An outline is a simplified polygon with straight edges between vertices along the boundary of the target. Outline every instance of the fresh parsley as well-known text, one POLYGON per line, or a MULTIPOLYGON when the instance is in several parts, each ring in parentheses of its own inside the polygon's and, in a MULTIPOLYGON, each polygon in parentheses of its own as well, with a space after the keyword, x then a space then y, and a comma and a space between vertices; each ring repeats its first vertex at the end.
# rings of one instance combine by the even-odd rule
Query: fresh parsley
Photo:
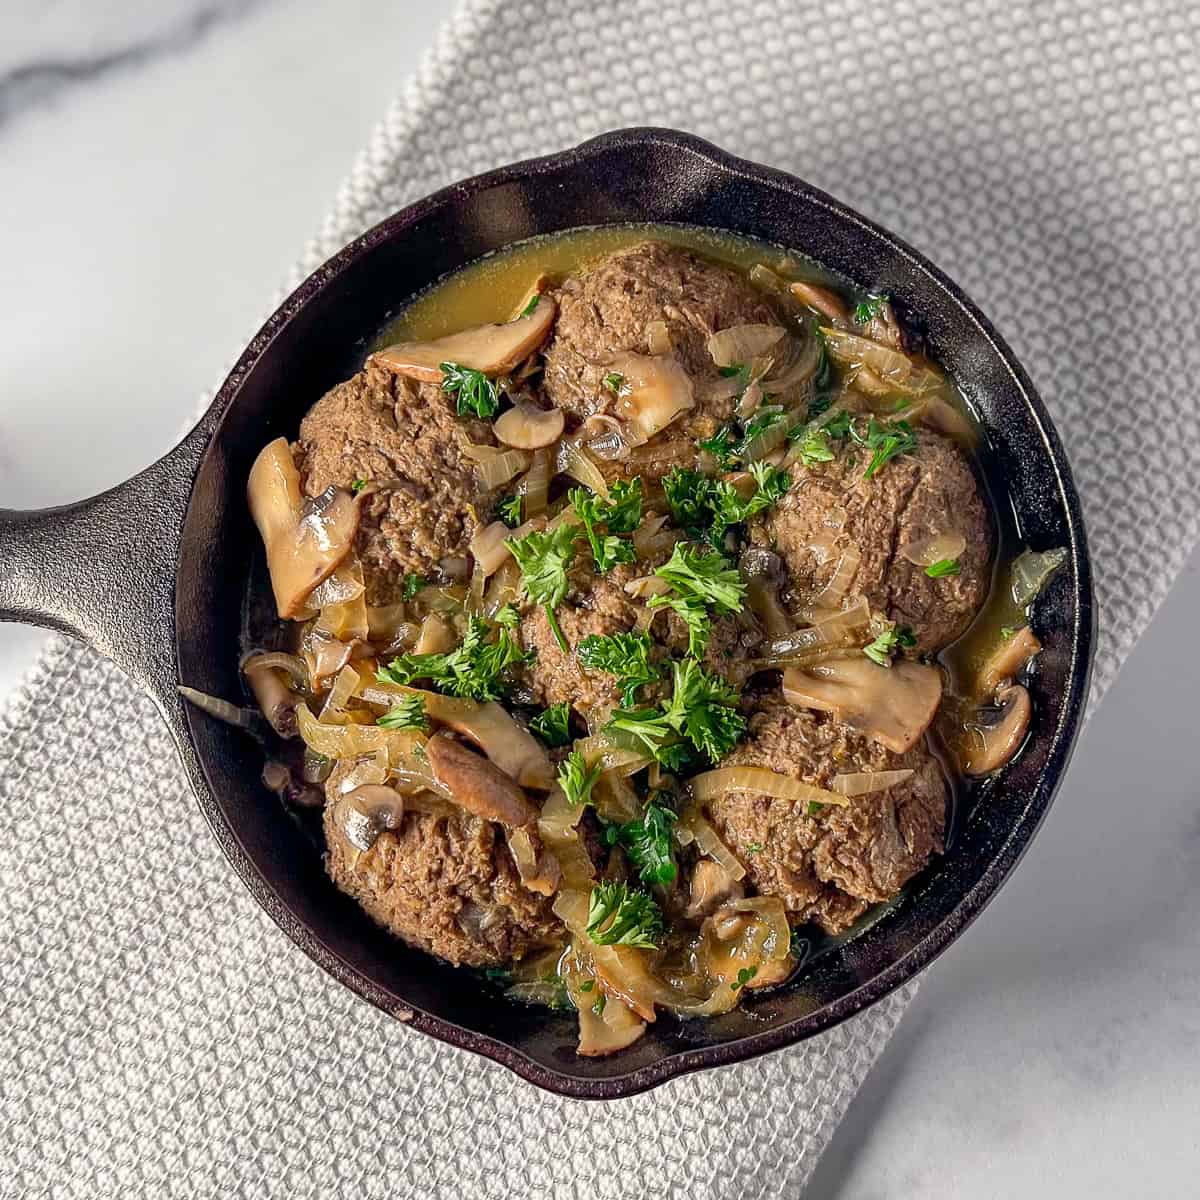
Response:
POLYGON ((602 773, 602 766, 598 763, 589 769, 581 751, 576 750, 569 753, 560 765, 557 775, 557 781, 571 806, 579 807, 588 803, 594 786, 602 773))
POLYGON ((443 362, 438 365, 443 375, 441 387, 446 394, 455 397, 458 416, 473 415, 489 421, 499 409, 499 393, 495 383, 481 371, 452 362, 443 362))
POLYGON ((678 875, 672 847, 672 831, 677 815, 667 806, 651 803, 646 808, 642 818, 622 824, 606 824, 604 832, 605 840, 609 846, 621 845, 642 881, 650 884, 671 885, 678 875))
POLYGON ((420 695, 407 695, 394 700, 389 710, 378 718, 376 724, 387 729, 414 729, 424 732, 429 731, 429 722, 426 715, 424 697, 420 695))
POLYGON ((650 661, 652 643, 648 633, 643 631, 604 635, 588 635, 579 645, 577 652, 578 659, 586 667, 615 675, 623 690, 623 703, 627 708, 636 705, 636 692, 641 686, 657 681, 660 677, 659 668, 650 661))
POLYGON ((648 603, 649 609, 670 608, 685 622, 689 633, 688 653, 697 658, 703 657, 711 632, 711 610, 720 616, 742 611, 746 586, 736 568, 717 550, 707 552, 676 542, 672 557, 654 573, 668 583, 675 594, 652 596, 648 603))
POLYGON ((566 701, 549 707, 529 722, 530 730, 550 748, 566 745, 571 741, 570 728, 570 706, 566 701))
POLYGON ((511 529, 521 525, 523 497, 517 494, 512 494, 501 499, 497 505, 497 514, 500 520, 511 529))
POLYGON ((715 762, 731 750, 745 732, 745 721, 737 711, 738 693, 724 679, 707 672, 692 658, 672 662, 672 695, 657 708, 618 709, 605 728, 673 771, 680 770, 689 756, 688 745, 715 762))
POLYGON ((730 481, 712 479, 698 472, 684 468, 675 468, 661 481, 674 523, 694 537, 706 539, 715 546, 721 544, 728 529, 744 522, 777 501, 787 492, 791 481, 786 472, 765 463, 755 462, 749 468, 755 487, 754 492, 745 500, 730 481))
POLYGON ((620 396, 626 393, 626 387, 624 378, 622 374, 615 372, 611 372, 603 375, 602 384, 604 387, 615 395, 620 396))
POLYGON ((852 320, 857 325, 866 325, 881 314, 884 305, 888 302, 889 296, 880 294, 871 296, 856 305, 852 312, 852 320))
POLYGON ((820 463, 832 461, 836 457, 830 445, 829 435, 822 429, 818 428, 806 434, 800 442, 797 448, 797 454, 802 464, 807 467, 812 467, 820 463))
POLYGON ((861 434, 850 425, 851 438, 873 453, 864 474, 863 478, 870 478, 891 459, 902 454, 912 454, 917 448, 916 436, 909 422, 901 420, 884 424, 871 417, 866 435, 861 434))
POLYGON ((415 573, 409 572, 404 575, 401 590, 401 598, 405 601, 411 601, 426 584, 426 580, 421 576, 415 573))
POLYGON ((540 293, 535 293, 520 312, 519 317, 524 317, 532 315, 537 308, 541 298, 540 293))
POLYGON ((956 558, 954 559, 942 559, 926 567, 925 574, 929 577, 935 579, 950 576, 955 576, 961 573, 961 562, 956 558))
POLYGON ((697 441, 698 448, 712 455, 721 470, 730 470, 735 466, 736 458, 737 430, 732 424, 725 424, 711 437, 697 441))
POLYGON ((890 667, 893 656, 903 648, 909 648, 916 645, 916 639, 911 629, 906 626, 897 626, 882 632, 869 644, 862 649, 867 657, 881 666, 890 667))
POLYGON ((746 985, 754 978, 757 973, 757 967, 749 966, 738 970, 735 982, 730 984, 731 990, 738 991, 746 985))
POLYGON ((597 573, 607 573, 620 563, 630 563, 636 559, 634 544, 615 535, 631 533, 641 521, 642 501, 642 486, 639 478, 632 481, 619 481, 610 487, 610 499, 606 501, 584 488, 574 488, 568 494, 569 500, 583 524, 585 534, 592 552, 597 573), (605 526, 607 533, 601 534, 597 529, 598 524, 605 526))
POLYGON ((486 621, 472 616, 466 634, 458 647, 445 654, 403 654, 377 670, 379 682, 408 685, 417 680, 426 680, 443 693, 484 701, 499 700, 505 689, 502 677, 509 667, 528 661, 530 656, 524 653, 511 630, 501 625, 494 640, 488 640, 492 629, 486 621))
POLYGON ((570 651, 554 611, 565 597, 569 586, 568 573, 574 560, 577 531, 570 523, 564 522, 552 530, 532 532, 521 538, 507 538, 506 543, 522 571, 523 589, 531 601, 542 605, 557 643, 564 654, 570 651))
POLYGON ((364 478, 356 478, 352 483, 350 489, 352 493, 356 495, 360 492, 367 486, 369 481, 364 478))
POLYGON ((664 930, 663 916, 653 898, 647 892, 629 888, 625 883, 606 882, 595 885, 590 896, 587 923, 587 934, 596 945, 619 945, 650 949, 655 948, 659 937, 664 930))

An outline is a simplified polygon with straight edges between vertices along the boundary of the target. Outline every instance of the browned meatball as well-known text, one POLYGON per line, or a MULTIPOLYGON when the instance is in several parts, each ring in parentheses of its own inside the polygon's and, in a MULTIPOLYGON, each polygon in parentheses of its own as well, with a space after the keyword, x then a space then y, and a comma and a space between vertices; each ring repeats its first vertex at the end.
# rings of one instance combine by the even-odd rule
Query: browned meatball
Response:
MULTIPOLYGON (((563 654, 542 608, 526 604, 518 632, 524 649, 533 651, 536 659, 521 670, 528 700, 546 706, 567 701, 584 717, 609 711, 621 705, 621 690, 612 674, 584 667, 578 659, 578 648, 586 637, 632 632, 647 601, 633 598, 623 589, 629 581, 652 572, 662 559, 615 567, 608 575, 595 575, 586 549, 582 547, 570 575, 571 588, 555 614, 570 650, 563 654)), ((712 631, 703 661, 705 669, 735 678, 740 666, 762 638, 752 621, 729 616, 713 619, 712 631)), ((649 627, 656 661, 687 652, 688 635, 684 622, 675 613, 659 612, 649 627)), ((644 690, 641 697, 650 701, 651 690, 644 690)))
POLYGON ((962 634, 986 598, 990 577, 991 526, 978 484, 964 455, 949 438, 921 427, 915 453, 892 458, 869 479, 863 477, 867 459, 861 447, 835 442, 836 460, 809 468, 798 465, 792 469, 793 487, 781 501, 752 524, 751 535, 756 544, 772 546, 781 556, 791 576, 791 601, 802 606, 830 582, 847 548, 856 549, 861 558, 846 593, 847 602, 864 595, 872 607, 913 630, 921 650, 938 650, 962 634), (959 574, 932 578, 905 557, 902 550, 934 535, 958 533, 966 539, 959 574))
POLYGON ((657 349, 650 339, 651 324, 665 325, 673 353, 694 383, 696 406, 641 447, 636 448, 628 462, 604 464, 608 474, 637 474, 656 479, 677 465, 694 465, 696 439, 712 435, 733 413, 731 398, 709 399, 705 390, 721 378, 707 348, 707 337, 720 330, 746 323, 781 324, 765 298, 735 271, 706 261, 691 252, 660 243, 650 242, 610 255, 579 276, 568 280, 557 294, 559 310, 554 336, 545 354, 544 387, 552 403, 581 420, 595 414, 616 415, 618 397, 602 383, 615 356, 624 352, 651 356, 657 349))
POLYGON ((328 873, 340 889, 358 901, 374 920, 413 946, 458 965, 483 966, 507 963, 560 940, 564 933, 546 898, 524 888, 498 826, 463 812, 442 816, 414 812, 406 815, 398 831, 382 833, 369 852, 359 853, 330 819, 332 803, 325 812, 328 873))
POLYGON ((792 776, 818 787, 828 788, 835 774, 913 768, 914 776, 888 789, 853 798, 847 807, 825 806, 809 815, 808 806, 749 792, 728 792, 706 806, 718 832, 747 868, 748 880, 758 892, 782 897, 793 920, 814 922, 832 934, 845 929, 872 904, 888 900, 942 848, 948 790, 937 760, 922 746, 899 756, 823 715, 791 707, 776 692, 755 698, 747 737, 720 764, 763 767, 792 776))
POLYGON ((396 599, 406 572, 429 576, 446 557, 462 557, 481 520, 486 520, 492 499, 479 482, 474 465, 461 451, 463 437, 477 443, 493 441, 487 424, 457 417, 452 403, 436 385, 408 380, 377 366, 370 366, 332 389, 314 405, 300 425, 300 466, 305 492, 313 497, 332 484, 348 488, 357 480, 383 483, 384 489, 365 500, 356 548, 365 570, 370 603, 386 603, 396 599))

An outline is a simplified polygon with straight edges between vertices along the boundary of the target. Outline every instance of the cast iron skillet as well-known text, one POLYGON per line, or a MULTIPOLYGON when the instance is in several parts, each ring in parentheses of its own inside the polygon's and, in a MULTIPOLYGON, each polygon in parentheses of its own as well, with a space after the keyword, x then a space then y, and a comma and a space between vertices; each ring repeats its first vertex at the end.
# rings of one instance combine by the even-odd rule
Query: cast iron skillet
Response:
POLYGON ((694 137, 662 129, 633 129, 607 134, 563 153, 510 166, 457 184, 400 212, 359 238, 303 283, 255 336, 197 428, 167 456, 128 483, 81 503, 41 512, 0 511, 0 618, 54 627, 84 639, 119 665, 154 698, 172 733, 196 796, 222 848, 258 902, 302 949, 336 978, 413 1028, 497 1060, 541 1087, 583 1099, 625 1097, 687 1071, 734 1062, 804 1039, 849 1017, 911 978, 957 937, 1009 875, 1047 810, 1069 758, 1085 702, 1094 634, 1092 584, 1080 507, 1058 437, 1028 377, 982 315, 951 281, 899 240, 798 179, 730 156, 694 137), (728 229, 806 252, 860 285, 889 293, 920 323, 937 359, 950 370, 983 423, 992 478, 1007 484, 1021 538, 1035 549, 1066 545, 1070 560, 1039 602, 1039 632, 1045 644, 1033 681, 1034 725, 1023 753, 959 821, 951 847, 881 919, 834 951, 819 956, 781 993, 748 998, 742 1009, 710 1022, 658 1021, 635 1047, 606 1060, 576 1058, 573 1018, 507 1004, 470 973, 450 968, 384 934, 326 879, 318 852, 260 783, 261 751, 248 737, 182 704, 178 683, 238 699, 237 648, 248 575, 260 547, 243 501, 245 480, 256 453, 272 437, 295 434, 301 414, 328 388, 357 369, 367 340, 407 296, 480 256, 519 239, 578 226, 633 221, 678 222, 728 229))

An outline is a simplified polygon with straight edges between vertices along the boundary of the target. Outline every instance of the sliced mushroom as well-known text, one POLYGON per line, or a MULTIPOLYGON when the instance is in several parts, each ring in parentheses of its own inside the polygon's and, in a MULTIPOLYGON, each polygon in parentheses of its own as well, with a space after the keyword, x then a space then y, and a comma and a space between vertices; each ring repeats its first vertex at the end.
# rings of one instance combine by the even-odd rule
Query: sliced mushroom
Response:
POLYGON ((497 822, 510 828, 525 826, 536 819, 537 813, 517 784, 489 760, 469 749, 460 742, 444 735, 438 735, 427 741, 425 749, 434 777, 449 790, 456 803, 468 811, 486 820, 497 822))
POLYGON ((359 519, 359 505, 348 492, 332 487, 315 500, 306 502, 302 499, 299 476, 286 439, 278 437, 261 451, 251 470, 248 483, 249 509, 265 545, 270 576, 280 618, 291 619, 306 615, 306 604, 313 590, 330 576, 351 550, 359 519))
POLYGON ((423 619, 418 636, 413 649, 413 654, 444 654, 453 649, 456 643, 456 638, 453 630, 447 621, 439 613, 429 613, 423 619))
POLYGON ((998 710, 990 721, 986 710, 981 710, 977 720, 967 726, 963 757, 964 771, 973 776, 982 776, 997 770, 1009 762, 1019 748, 1028 730, 1032 712, 1032 702, 1026 689, 1020 685, 1011 685, 996 693, 998 710))
POLYGON ((298 732, 295 709, 303 701, 287 684, 282 673, 263 662, 264 655, 257 655, 247 658, 242 667, 256 701, 272 728, 280 737, 289 738, 297 736, 298 732))
POLYGON ((609 364, 608 371, 621 377, 622 384, 616 404, 618 414, 631 426, 634 436, 626 439, 631 444, 643 444, 695 405, 692 379, 673 356, 647 356, 627 353, 616 356, 609 364))
POLYGON ((568 985, 573 1000, 578 1010, 579 1030, 578 1055, 586 1057, 599 1057, 609 1055, 624 1049, 635 1042, 646 1032, 646 1022, 620 1000, 609 996, 597 987, 595 977, 586 977, 579 979, 571 979, 568 985), (581 990, 585 984, 588 990, 581 990))
POLYGON ((792 705, 828 712, 890 750, 901 754, 915 745, 933 720, 942 694, 942 676, 936 668, 902 659, 885 668, 864 657, 827 660, 810 666, 791 668, 783 673, 783 695, 792 705))
POLYGON ((399 829, 405 812, 404 800, 394 789, 385 786, 368 784, 341 795, 334 803, 331 816, 334 825, 346 838, 355 849, 364 852, 370 850, 382 832, 399 829))
POLYGON ((431 341, 398 343, 373 354, 370 360, 401 375, 421 381, 440 383, 442 379, 441 363, 450 362, 494 376, 508 373, 542 344, 552 327, 558 307, 551 297, 543 295, 531 313, 504 324, 488 324, 431 341))
POLYGON ((294 780, 291 769, 279 761, 268 761, 264 766, 261 777, 264 785, 287 803, 295 807, 304 808, 316 808, 322 806, 325 800, 322 788, 294 780))
POLYGON ((493 431, 498 441, 511 447, 524 450, 538 449, 551 445, 561 437, 565 424, 564 412, 558 408, 542 409, 529 403, 519 402, 498 417, 493 424, 493 431))
POLYGON ((720 864, 710 859, 700 859, 695 866, 690 883, 689 903, 685 915, 690 918, 706 917, 731 898, 741 898, 744 894, 743 886, 720 864))
POLYGON ((842 299, 833 291, 819 285, 805 281, 793 281, 788 286, 792 295, 809 308, 826 316, 835 326, 846 327, 849 323, 849 313, 842 299))
POLYGON ((1042 649, 1042 645, 1029 626, 1025 625, 1001 643, 997 649, 984 664, 980 677, 980 689, 983 695, 991 695, 1005 682, 1014 678, 1042 649))

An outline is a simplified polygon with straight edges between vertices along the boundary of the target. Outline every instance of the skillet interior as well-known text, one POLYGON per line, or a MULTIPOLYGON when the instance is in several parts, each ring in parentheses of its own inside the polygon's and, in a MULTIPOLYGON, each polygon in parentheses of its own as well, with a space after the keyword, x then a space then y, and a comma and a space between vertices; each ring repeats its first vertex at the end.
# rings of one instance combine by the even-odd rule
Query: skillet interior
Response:
POLYGON ((999 886, 1038 826, 1068 757, 1085 696, 1093 620, 1086 550, 1076 497, 1056 438, 1027 379, 970 304, 917 255, 824 196, 789 177, 734 160, 698 140, 664 131, 632 130, 599 139, 562 155, 502 170, 434 196, 371 231, 301 286, 258 336, 218 396, 213 412, 214 434, 198 473, 184 529, 176 595, 178 667, 182 682, 219 695, 240 695, 235 660, 249 573, 260 551, 244 502, 244 481, 257 450, 275 435, 294 436, 301 416, 326 389, 355 371, 370 338, 404 299, 483 254, 523 238, 582 225, 637 221, 680 222, 728 229, 801 250, 855 282, 896 296, 979 415, 991 448, 987 458, 1006 479, 1022 538, 1037 549, 1066 544, 1072 559, 1039 601, 1039 631, 1046 646, 1033 679, 1034 721, 1028 747, 961 819, 949 852, 868 930, 810 964, 784 992, 748 998, 740 1009, 707 1023, 660 1020, 634 1047, 608 1060, 576 1058, 574 1018, 507 1004, 471 976, 406 947, 377 927, 325 877, 317 850, 258 781, 262 751, 248 738, 164 697, 170 715, 185 719, 193 740, 180 739, 183 759, 218 838, 258 900, 302 948, 344 983, 427 1032, 498 1059, 540 1085, 584 1097, 624 1096, 687 1070, 738 1060, 825 1029, 900 985, 949 943, 999 886))

